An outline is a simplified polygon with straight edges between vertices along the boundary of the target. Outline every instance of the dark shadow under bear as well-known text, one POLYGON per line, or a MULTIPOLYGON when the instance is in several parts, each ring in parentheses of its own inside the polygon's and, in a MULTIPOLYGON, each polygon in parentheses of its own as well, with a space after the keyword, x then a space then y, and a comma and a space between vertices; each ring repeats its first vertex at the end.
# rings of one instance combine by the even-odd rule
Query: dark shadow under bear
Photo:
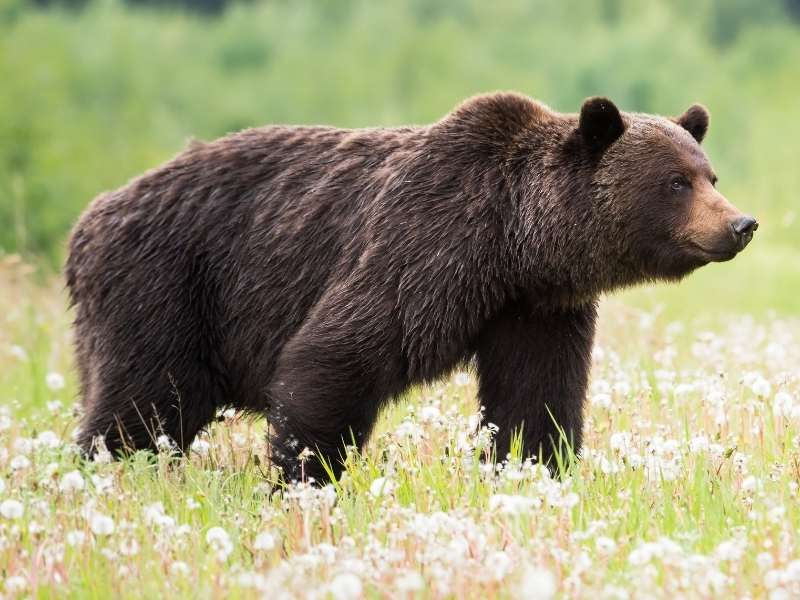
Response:
MULTIPOLYGON (((78 442, 88 454, 101 434, 110 450, 153 448, 158 434, 166 434, 184 450, 220 407, 233 406, 271 418, 273 458, 289 479, 300 477, 298 455, 306 446, 327 459, 338 476, 344 443, 364 444, 383 404, 417 382, 431 381, 475 356, 486 420, 498 425, 497 454, 505 457, 513 431, 521 428, 525 451, 550 459, 560 426, 576 448, 580 448, 582 417, 598 298, 601 292, 647 280, 677 279, 709 261, 730 259, 749 241, 756 222, 740 214, 713 188, 714 176, 699 144, 709 123, 705 109, 696 105, 676 120, 620 112, 608 99, 588 99, 579 115, 558 114, 524 96, 506 93, 471 98, 435 125, 410 128, 347 130, 324 127, 268 127, 244 131, 207 144, 196 144, 167 164, 95 200, 74 228, 65 275, 76 309, 75 340, 85 411, 78 442)), ((326 479, 318 461, 305 464, 306 475, 326 479)))

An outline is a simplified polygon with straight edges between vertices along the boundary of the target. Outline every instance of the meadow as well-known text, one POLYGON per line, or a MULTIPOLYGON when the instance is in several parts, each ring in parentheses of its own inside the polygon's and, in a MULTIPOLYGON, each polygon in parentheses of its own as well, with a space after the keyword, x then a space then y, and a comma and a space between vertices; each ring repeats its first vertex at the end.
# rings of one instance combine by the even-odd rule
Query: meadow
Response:
POLYGON ((546 469, 511 454, 494 464, 480 462, 481 451, 491 446, 492 427, 480 427, 474 376, 468 367, 436 385, 414 390, 387 411, 364 454, 351 453, 345 477, 322 489, 304 484, 274 489, 274 474, 266 462, 265 425, 228 411, 194 444, 188 456, 175 458, 166 446, 156 458, 143 452, 121 462, 81 462, 71 441, 76 424, 76 382, 70 366, 69 323, 58 281, 44 289, 20 260, 6 259, 0 268, 0 391, 0 565, 4 597, 242 597, 543 598, 796 597, 800 592, 798 487, 800 482, 800 326, 797 318, 739 316, 714 329, 608 300, 604 305, 587 404, 586 444, 580 461, 563 465, 561 479, 552 479, 546 469))
POLYGON ((32 8, 26 0, 0 1, 0 598, 34 597, 361 598, 800 598, 800 223, 800 102, 800 30, 793 2, 737 0, 506 2, 237 2, 214 18, 180 11, 136 10, 116 0, 87 1, 84 8, 32 8), (720 177, 720 191, 762 223, 755 240, 736 260, 703 268, 678 286, 646 286, 604 299, 586 409, 585 446, 580 457, 560 466, 560 479, 514 452, 491 465, 478 458, 492 444, 492 427, 481 427, 475 376, 468 364, 435 385, 414 389, 387 409, 365 452, 348 455, 346 475, 333 485, 275 487, 265 442, 265 423, 226 410, 185 456, 140 453, 122 461, 80 461, 72 440, 80 409, 72 360, 71 318, 59 270, 70 225, 92 197, 173 156, 192 138, 210 139, 243 127, 275 122, 368 126, 434 122, 466 96, 495 89, 517 89, 564 111, 575 111, 589 94, 606 94, 626 110, 677 114, 699 100, 713 113, 706 148, 720 177))

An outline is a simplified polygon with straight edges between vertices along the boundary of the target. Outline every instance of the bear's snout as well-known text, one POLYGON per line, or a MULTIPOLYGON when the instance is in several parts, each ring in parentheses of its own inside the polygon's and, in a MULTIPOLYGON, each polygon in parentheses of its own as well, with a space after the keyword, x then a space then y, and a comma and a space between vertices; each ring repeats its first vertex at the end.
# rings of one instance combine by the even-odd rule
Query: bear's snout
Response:
POLYGON ((743 216, 731 222, 731 228, 739 251, 743 250, 748 244, 752 240, 754 232, 758 229, 759 224, 757 220, 751 216, 743 216))

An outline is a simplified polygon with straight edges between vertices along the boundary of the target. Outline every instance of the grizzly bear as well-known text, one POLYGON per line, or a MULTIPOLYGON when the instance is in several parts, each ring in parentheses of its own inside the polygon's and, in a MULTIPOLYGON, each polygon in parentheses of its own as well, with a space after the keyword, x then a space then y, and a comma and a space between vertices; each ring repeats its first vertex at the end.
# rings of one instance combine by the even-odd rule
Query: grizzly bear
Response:
POLYGON ((599 294, 641 282, 679 279, 707 263, 731 259, 750 242, 758 223, 732 206, 715 188, 716 177, 700 144, 708 128, 708 112, 697 104, 675 119, 620 111, 608 98, 586 99, 579 114, 562 114, 514 92, 473 97, 430 126, 346 130, 330 127, 267 127, 245 130, 209 143, 196 143, 168 163, 95 200, 73 229, 65 271, 75 311, 75 345, 85 410, 77 441, 88 455, 99 435, 112 452, 149 448, 164 434, 184 450, 223 406, 267 416, 271 426, 271 458, 289 480, 301 477, 300 453, 307 447, 314 453, 301 472, 320 481, 328 477, 322 458, 340 475, 345 445, 364 445, 382 406, 415 383, 432 381, 474 357, 485 420, 497 425, 497 456, 504 458, 517 431, 525 452, 550 464, 564 438, 578 451, 599 294))

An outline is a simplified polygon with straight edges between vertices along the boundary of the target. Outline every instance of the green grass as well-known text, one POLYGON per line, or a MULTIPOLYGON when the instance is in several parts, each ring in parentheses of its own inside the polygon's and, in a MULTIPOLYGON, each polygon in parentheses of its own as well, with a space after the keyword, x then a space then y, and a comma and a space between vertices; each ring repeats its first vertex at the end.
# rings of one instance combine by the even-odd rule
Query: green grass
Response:
MULTIPOLYGON (((668 300, 679 292, 664 286, 604 302, 587 408, 586 445, 581 460, 565 466, 560 483, 514 456, 498 470, 476 459, 492 437, 477 424, 476 379, 462 375, 413 391, 386 411, 365 453, 349 455, 346 477, 323 491, 301 486, 271 494, 263 423, 234 416, 210 428, 206 453, 194 451, 185 459, 139 454, 121 463, 84 463, 69 444, 76 421, 76 385, 70 365, 69 328, 59 281, 43 284, 22 264, 7 259, 0 274, 0 462, 0 512, 22 505, 22 516, 0 516, 0 566, 6 593, 47 597, 253 597, 283 594, 341 598, 359 597, 552 597, 719 597, 800 594, 798 482, 800 475, 800 322, 794 317, 730 313, 725 319, 699 301, 697 314, 674 314, 668 300), (656 312, 635 306, 656 299, 667 307, 656 312), (113 520, 113 532, 103 533, 102 516, 113 520), (82 489, 68 488, 78 478, 82 489), (64 375, 64 387, 52 373, 64 375)), ((702 289, 702 279, 727 280, 713 265, 686 282, 687 289, 702 289)), ((744 294, 741 305, 728 297, 726 307, 736 310, 752 301, 744 294)))

